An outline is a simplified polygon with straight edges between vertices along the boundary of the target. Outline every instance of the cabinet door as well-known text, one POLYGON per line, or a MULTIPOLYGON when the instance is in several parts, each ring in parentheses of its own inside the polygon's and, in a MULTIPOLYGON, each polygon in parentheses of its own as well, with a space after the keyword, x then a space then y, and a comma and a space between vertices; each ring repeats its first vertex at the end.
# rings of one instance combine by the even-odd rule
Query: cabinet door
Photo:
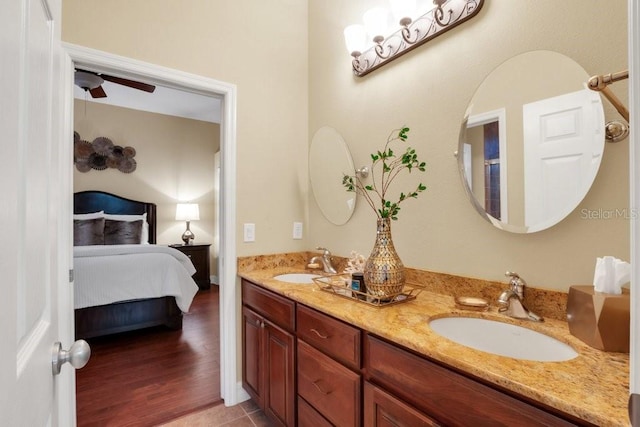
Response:
POLYGON ((246 307, 243 307, 243 345, 242 382, 244 388, 250 395, 259 407, 264 408, 264 393, 265 373, 262 367, 262 350, 263 346, 262 342, 263 338, 262 328, 263 318, 246 307))
POLYGON ((365 381, 364 392, 364 425, 368 427, 436 427, 440 425, 428 417, 379 388, 365 381))
POLYGON ((264 409, 266 414, 280 425, 285 426, 295 426, 295 343, 294 336, 266 320, 264 324, 264 359, 266 374, 266 388, 264 409))

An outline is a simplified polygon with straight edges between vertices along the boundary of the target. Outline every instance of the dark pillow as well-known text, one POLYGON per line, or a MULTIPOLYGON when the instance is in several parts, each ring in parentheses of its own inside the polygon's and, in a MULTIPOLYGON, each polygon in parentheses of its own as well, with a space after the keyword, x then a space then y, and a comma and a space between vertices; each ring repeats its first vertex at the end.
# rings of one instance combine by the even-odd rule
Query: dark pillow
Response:
POLYGON ((96 219, 80 220, 74 220, 74 246, 99 245, 104 245, 104 232, 105 222, 104 218, 94 218, 96 219))
POLYGON ((105 220, 104 235, 104 244, 107 245, 130 244, 140 244, 142 231, 143 220, 131 221, 105 220))

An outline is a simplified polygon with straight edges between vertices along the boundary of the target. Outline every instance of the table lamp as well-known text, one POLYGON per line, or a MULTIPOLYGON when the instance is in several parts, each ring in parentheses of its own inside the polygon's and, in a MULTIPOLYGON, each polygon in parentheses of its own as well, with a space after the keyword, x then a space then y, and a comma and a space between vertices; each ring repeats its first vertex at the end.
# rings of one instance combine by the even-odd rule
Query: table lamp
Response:
POLYGON ((182 220, 186 221, 186 231, 182 235, 182 239, 185 245, 190 245, 195 237, 194 233, 190 229, 190 221, 195 220, 199 220, 199 205, 196 203, 178 203, 176 209, 176 220, 182 220))

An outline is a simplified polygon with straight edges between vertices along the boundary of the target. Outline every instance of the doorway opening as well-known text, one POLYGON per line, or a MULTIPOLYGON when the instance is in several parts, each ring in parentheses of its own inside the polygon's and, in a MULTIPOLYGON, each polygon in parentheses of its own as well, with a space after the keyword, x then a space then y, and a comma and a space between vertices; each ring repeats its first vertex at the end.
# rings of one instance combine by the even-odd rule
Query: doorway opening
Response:
POLYGON ((465 166, 465 173, 469 187, 486 212, 493 217, 503 222, 508 222, 507 154, 506 131, 506 113, 505 109, 500 109, 470 116, 467 121, 467 132, 468 140, 464 147, 466 151, 464 158, 466 162, 465 166))
MULTIPOLYGON (((235 240, 236 148, 236 87, 231 84, 99 51, 69 44, 62 45, 68 55, 66 68, 69 72, 69 80, 73 79, 73 71, 75 67, 91 71, 98 71, 134 80, 142 80, 168 88, 219 98, 221 105, 220 138, 220 203, 218 219, 219 223, 219 250, 218 263, 220 326, 220 391, 226 406, 232 406, 249 398, 237 379, 237 364, 236 343, 237 339, 236 312, 236 244, 235 240)), ((70 90, 65 96, 65 106, 69 111, 73 111, 73 95, 70 90)), ((73 135, 72 114, 70 112, 65 134, 73 135)), ((69 188, 69 199, 74 189, 69 188)))

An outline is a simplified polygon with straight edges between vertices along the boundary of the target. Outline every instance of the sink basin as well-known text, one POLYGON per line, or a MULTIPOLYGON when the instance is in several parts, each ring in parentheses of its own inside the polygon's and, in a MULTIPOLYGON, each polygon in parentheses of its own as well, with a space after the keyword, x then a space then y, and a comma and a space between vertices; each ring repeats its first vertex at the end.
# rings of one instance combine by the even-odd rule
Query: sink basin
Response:
POLYGON ((526 360, 544 362, 556 362, 570 360, 578 356, 577 352, 568 345, 554 338, 539 332, 521 326, 480 318, 458 317, 446 317, 430 320, 429 325, 434 332, 459 344, 492 354, 526 360))
POLYGON ((304 273, 290 273, 286 274, 283 274, 272 277, 277 280, 289 283, 305 284, 309 284, 313 283, 313 278, 322 277, 318 274, 304 273))

